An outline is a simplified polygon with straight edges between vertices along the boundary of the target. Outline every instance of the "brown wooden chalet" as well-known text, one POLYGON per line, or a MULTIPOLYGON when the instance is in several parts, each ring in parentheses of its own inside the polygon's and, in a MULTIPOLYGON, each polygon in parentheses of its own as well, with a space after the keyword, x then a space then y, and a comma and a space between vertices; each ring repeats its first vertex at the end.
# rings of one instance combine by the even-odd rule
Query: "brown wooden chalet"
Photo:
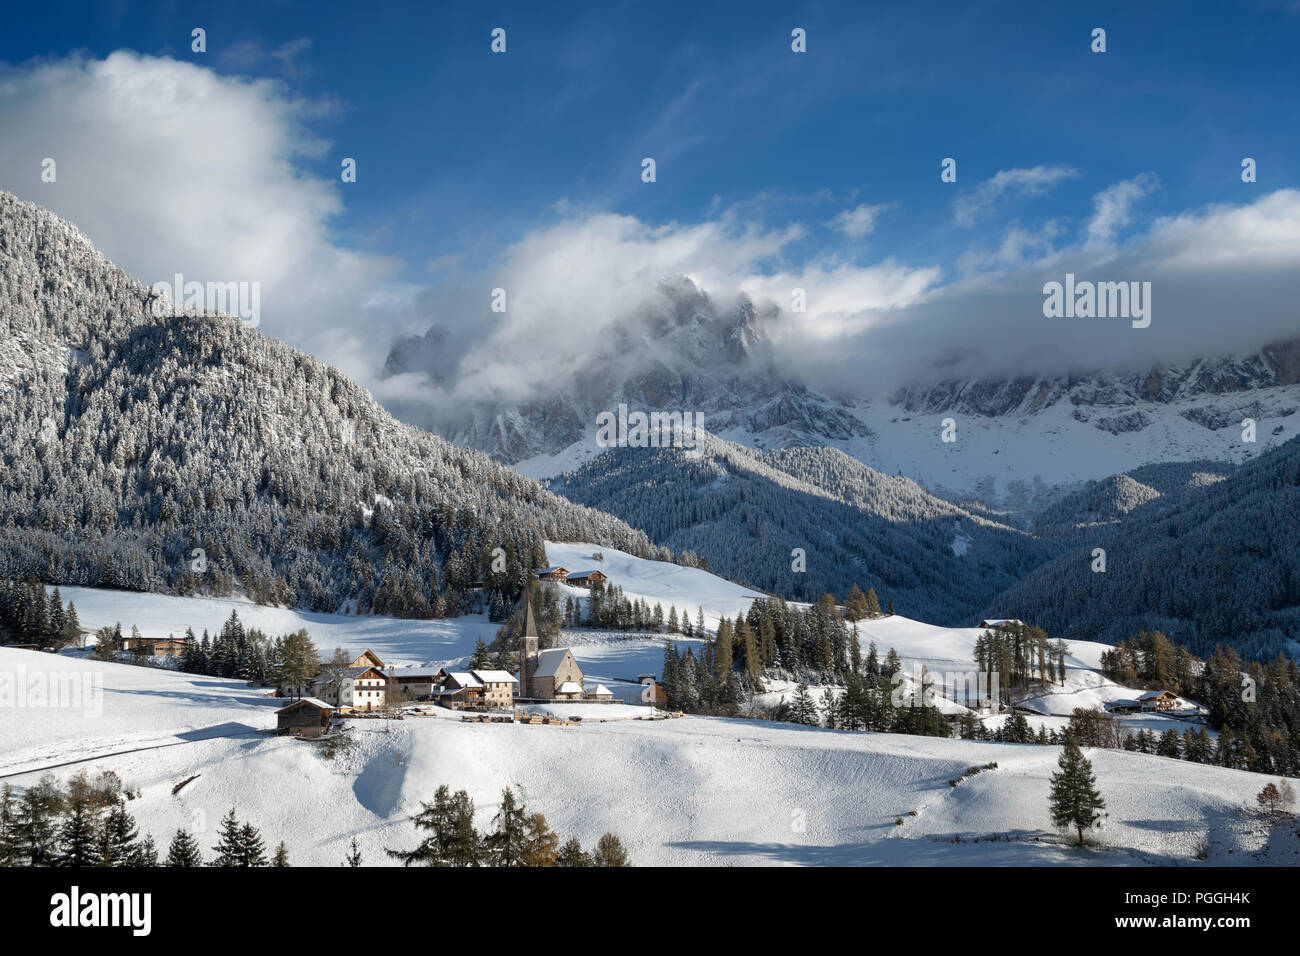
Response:
POLYGON ((597 582, 603 586, 607 581, 607 576, 598 570, 592 570, 574 573, 569 573, 566 580, 567 584, 588 589, 592 588, 597 582))
POLYGON ((291 734, 302 737, 319 737, 327 731, 334 708, 317 698, 305 697, 277 710, 277 733, 281 735, 291 734))

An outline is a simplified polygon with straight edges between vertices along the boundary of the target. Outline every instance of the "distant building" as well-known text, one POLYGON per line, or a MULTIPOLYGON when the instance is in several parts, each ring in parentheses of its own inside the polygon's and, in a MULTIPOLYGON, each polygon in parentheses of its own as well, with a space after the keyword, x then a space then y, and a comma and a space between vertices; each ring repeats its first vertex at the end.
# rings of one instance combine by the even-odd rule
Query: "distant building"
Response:
POLYGON ((583 698, 583 674, 569 648, 553 648, 539 652, 529 677, 530 692, 534 698, 543 699, 574 700, 583 698))
POLYGON ((276 711, 277 719, 277 733, 282 735, 291 734, 303 737, 319 737, 328 729, 334 708, 317 698, 307 697, 298 700, 276 711))
POLYGON ((185 650, 185 639, 169 636, 165 638, 153 637, 128 637, 123 639, 122 649, 129 651, 134 655, 173 658, 179 657, 185 650))
POLYGON ((1167 690, 1160 690, 1145 693, 1139 696, 1137 701, 1143 712, 1155 711, 1160 712, 1178 709, 1181 701, 1178 696, 1167 690))
POLYGON ((469 672, 482 686, 481 703, 485 709, 496 709, 512 707, 518 680, 515 676, 506 671, 498 670, 473 670, 469 672))
POLYGON ((572 654, 567 648, 556 648, 539 651, 538 646, 539 639, 530 603, 526 603, 524 631, 520 638, 519 654, 520 668, 518 683, 520 698, 546 700, 574 700, 583 698, 583 675, 572 654))
POLYGON ((447 674, 443 667, 405 667, 403 668, 388 668, 383 671, 388 676, 388 699, 396 701, 407 701, 426 700, 432 697, 447 674))
POLYGON ((386 691, 389 681, 387 675, 376 666, 353 666, 337 673, 323 672, 313 682, 312 688, 315 696, 335 707, 367 711, 383 709, 386 699, 386 691))
POLYGON ((561 583, 565 583, 568 573, 568 569, 558 566, 540 569, 536 572, 536 576, 541 580, 554 581, 561 583))
POLYGON ((586 694, 588 699, 601 700, 612 700, 614 696, 612 692, 608 688, 601 684, 597 684, 595 688, 586 694))
POLYGON ((1008 630, 1017 627, 1021 627, 1025 626, 1024 622, 1017 619, 987 619, 981 621, 979 625, 980 629, 1003 630, 1008 630))
POLYGON ((434 692, 434 697, 441 706, 454 710, 467 709, 476 709, 482 706, 485 687, 472 672, 446 672, 441 684, 434 692))
POLYGON ((384 668, 384 663, 371 649, 366 649, 351 664, 352 667, 368 667, 384 668))
POLYGON ((566 580, 567 584, 588 589, 592 588, 597 582, 603 586, 608 580, 607 576, 598 570, 587 571, 572 573, 568 573, 566 580))

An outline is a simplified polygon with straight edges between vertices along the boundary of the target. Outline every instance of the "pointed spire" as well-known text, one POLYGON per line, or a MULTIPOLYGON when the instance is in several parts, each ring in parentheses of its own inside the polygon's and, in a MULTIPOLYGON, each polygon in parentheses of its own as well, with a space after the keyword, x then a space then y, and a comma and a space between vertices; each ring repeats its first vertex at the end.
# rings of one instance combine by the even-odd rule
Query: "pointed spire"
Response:
POLYGON ((532 610, 530 599, 526 599, 526 610, 523 637, 538 637, 538 635, 532 610))

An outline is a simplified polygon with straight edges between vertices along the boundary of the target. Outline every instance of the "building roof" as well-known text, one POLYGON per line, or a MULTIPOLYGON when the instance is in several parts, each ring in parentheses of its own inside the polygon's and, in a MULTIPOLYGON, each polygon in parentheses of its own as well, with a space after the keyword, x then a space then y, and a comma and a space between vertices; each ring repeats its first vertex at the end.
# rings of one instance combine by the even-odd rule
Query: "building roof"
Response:
POLYGON ((595 688, 591 691, 591 695, 596 697, 607 696, 613 697, 612 692, 602 684, 597 684, 595 688))
POLYGON ((472 672, 450 672, 447 676, 448 681, 454 681, 459 687, 466 688, 481 687, 482 685, 472 672))
POLYGON ((1141 694, 1138 698, 1138 700, 1152 700, 1161 698, 1166 696, 1173 697, 1177 696, 1168 690, 1159 690, 1157 691, 1151 691, 1141 694))
POLYGON ((470 673, 481 682, 485 684, 490 683, 518 683, 518 679, 513 675, 508 672, 501 670, 472 670, 470 673))
POLYGON ((605 577, 604 573, 596 569, 579 572, 571 572, 566 576, 571 580, 577 579, 579 580, 598 575, 605 577))
POLYGON ((571 681, 564 681, 557 689, 556 693, 567 694, 574 693, 581 694, 583 691, 581 685, 571 681))
POLYGON ((539 652, 537 659, 537 666, 531 676, 536 677, 554 677, 569 651, 567 648, 552 648, 539 652))
POLYGON ((1017 619, 986 619, 981 621, 979 627, 984 628, 997 628, 1010 625, 1022 625, 1025 623, 1017 619))
POLYGON ((386 673, 388 677, 400 680, 408 680, 431 679, 444 672, 444 668, 440 666, 430 667, 413 667, 391 668, 387 669, 386 673))
POLYGON ((303 697, 277 710, 276 713, 282 713, 290 710, 296 707, 306 704, 322 710, 334 710, 334 707, 314 697, 303 697))
POLYGON ((536 574, 541 575, 558 572, 563 572, 567 574, 567 569, 561 566, 555 566, 539 569, 536 574))
POLYGON ((523 636, 539 637, 531 607, 531 601, 526 599, 526 606, 523 636))

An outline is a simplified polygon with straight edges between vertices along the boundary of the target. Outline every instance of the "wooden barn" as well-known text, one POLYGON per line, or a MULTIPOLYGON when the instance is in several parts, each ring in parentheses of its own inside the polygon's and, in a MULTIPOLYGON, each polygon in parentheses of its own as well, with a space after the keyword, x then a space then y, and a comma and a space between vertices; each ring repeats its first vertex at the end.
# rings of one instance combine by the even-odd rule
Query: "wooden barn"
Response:
POLYGON ((566 568, 557 566, 540 569, 536 572, 536 576, 541 580, 546 581, 554 581, 560 583, 565 583, 569 572, 566 568))
POLYGON ((314 697, 305 697, 277 710, 277 734, 284 735, 291 734, 302 737, 320 737, 329 728, 333 707, 314 697))
POLYGON ((603 586, 608 581, 607 576, 598 570, 593 570, 574 573, 569 573, 566 580, 567 584, 588 589, 593 587, 597 582, 603 586))

